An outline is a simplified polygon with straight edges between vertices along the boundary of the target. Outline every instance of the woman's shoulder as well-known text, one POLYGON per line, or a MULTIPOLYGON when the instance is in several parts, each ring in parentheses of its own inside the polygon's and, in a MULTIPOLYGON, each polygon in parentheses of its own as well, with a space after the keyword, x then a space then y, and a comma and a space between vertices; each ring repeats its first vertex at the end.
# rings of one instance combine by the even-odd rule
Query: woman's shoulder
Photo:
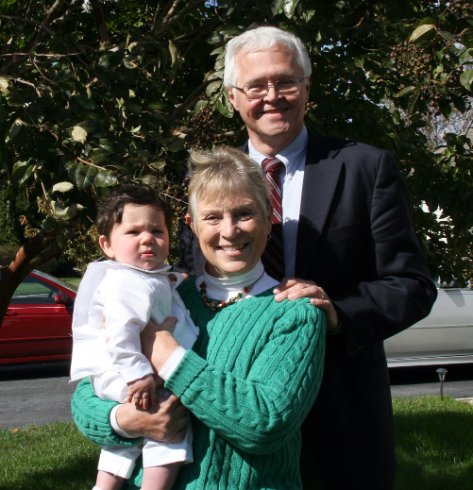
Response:
POLYGON ((244 306, 244 300, 241 305, 247 309, 265 311, 265 315, 270 315, 277 319, 299 323, 315 322, 324 321, 324 312, 311 304, 309 298, 302 298, 295 300, 284 300, 279 302, 275 300, 273 291, 270 289, 255 296, 246 301, 254 302, 254 307, 249 309, 251 302, 244 306))

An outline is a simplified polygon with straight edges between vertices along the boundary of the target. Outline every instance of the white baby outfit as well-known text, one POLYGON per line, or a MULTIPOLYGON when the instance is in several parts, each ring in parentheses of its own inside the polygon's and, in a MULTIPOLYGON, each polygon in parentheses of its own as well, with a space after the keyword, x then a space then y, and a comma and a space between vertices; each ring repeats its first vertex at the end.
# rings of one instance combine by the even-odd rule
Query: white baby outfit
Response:
MULTIPOLYGON (((100 398, 124 402, 127 396, 127 383, 153 373, 152 365, 141 352, 140 334, 150 320, 160 324, 167 316, 174 316, 178 320, 173 334, 180 345, 186 349, 191 348, 199 333, 175 287, 182 281, 182 275, 169 272, 169 265, 153 272, 109 260, 90 263, 81 281, 75 302, 73 321, 73 351, 71 365, 71 381, 77 380, 90 375, 95 392, 100 398)), ((186 438, 178 443, 162 443, 145 439, 143 446, 128 448, 102 448, 98 469, 126 478, 130 477, 137 457, 143 453, 143 467, 163 465, 176 462, 192 462, 192 434, 189 426, 186 438)))

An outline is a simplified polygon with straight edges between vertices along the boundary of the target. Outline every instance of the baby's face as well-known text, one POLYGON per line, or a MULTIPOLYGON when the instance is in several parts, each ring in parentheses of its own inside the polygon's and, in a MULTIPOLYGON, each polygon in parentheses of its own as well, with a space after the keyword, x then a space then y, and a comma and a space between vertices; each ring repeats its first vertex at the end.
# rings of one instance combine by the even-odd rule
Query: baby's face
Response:
POLYGON ((107 257, 122 263, 148 270, 155 270, 163 267, 169 253, 169 232, 166 225, 164 213, 151 205, 145 205, 125 204, 123 213, 122 222, 114 225, 109 237, 101 236, 99 240, 100 245, 107 257))

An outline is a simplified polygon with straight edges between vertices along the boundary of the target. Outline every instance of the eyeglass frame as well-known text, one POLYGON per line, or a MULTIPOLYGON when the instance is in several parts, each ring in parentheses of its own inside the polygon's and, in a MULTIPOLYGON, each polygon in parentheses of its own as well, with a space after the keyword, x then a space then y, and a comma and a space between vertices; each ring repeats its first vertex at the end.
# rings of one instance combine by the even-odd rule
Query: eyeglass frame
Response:
POLYGON ((283 81, 294 80, 300 85, 304 81, 306 77, 289 77, 278 80, 273 83, 261 83, 261 85, 266 85, 266 93, 260 96, 251 98, 247 95, 245 87, 252 84, 258 84, 258 82, 251 82, 247 83, 241 87, 234 85, 231 86, 232 89, 237 89, 242 93, 250 100, 258 100, 262 99, 267 96, 271 87, 275 89, 275 90, 279 95, 278 83, 283 81))

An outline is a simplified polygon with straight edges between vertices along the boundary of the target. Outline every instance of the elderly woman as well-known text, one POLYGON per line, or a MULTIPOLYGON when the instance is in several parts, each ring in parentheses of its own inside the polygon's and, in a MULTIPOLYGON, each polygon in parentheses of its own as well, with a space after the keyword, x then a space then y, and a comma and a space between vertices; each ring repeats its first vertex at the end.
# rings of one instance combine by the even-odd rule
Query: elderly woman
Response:
MULTIPOLYGON (((271 228, 271 209, 264 180, 260 170, 245 154, 231 148, 221 148, 209 153, 193 153, 190 159, 189 212, 187 219, 198 241, 206 261, 203 275, 186 281, 179 286, 179 291, 194 321, 200 328, 200 334, 192 350, 184 350, 167 330, 148 331, 151 342, 144 341, 144 347, 164 385, 190 411, 194 435, 194 462, 183 467, 173 489, 208 489, 257 490, 265 488, 286 490, 302 488, 299 470, 300 427, 315 399, 321 380, 324 352, 325 314, 306 299, 276 302, 272 291, 279 283, 265 273, 261 259, 271 228)), ((73 414, 78 428, 89 438, 102 445, 131 444, 133 440, 120 437, 115 430, 135 435, 149 435, 150 420, 160 413, 139 412, 127 403, 111 412, 114 429, 108 420, 114 403, 97 399, 86 380, 78 386, 72 402, 73 414)), ((140 472, 132 478, 134 484, 140 485, 140 472)))

